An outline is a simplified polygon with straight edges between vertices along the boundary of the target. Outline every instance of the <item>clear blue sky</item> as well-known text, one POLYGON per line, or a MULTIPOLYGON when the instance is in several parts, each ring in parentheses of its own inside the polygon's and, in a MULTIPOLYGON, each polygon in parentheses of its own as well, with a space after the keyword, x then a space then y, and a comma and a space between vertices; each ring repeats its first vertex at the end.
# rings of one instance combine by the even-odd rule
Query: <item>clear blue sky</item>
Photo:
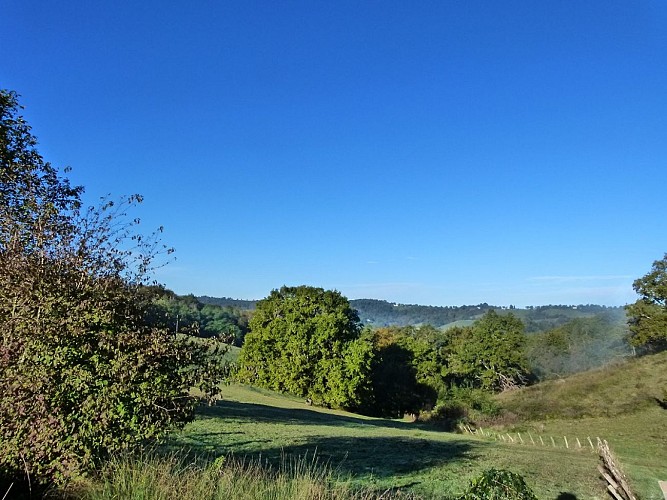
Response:
POLYGON ((525 305, 597 303, 617 306, 637 299, 630 285, 667 251, 667 1, 437 1, 433 2, 279 1, 115 2, 4 0, 0 17, 0 87, 17 90, 44 157, 57 166, 72 166, 71 180, 86 187, 86 200, 92 202, 102 195, 143 194, 146 200, 138 212, 147 231, 164 224, 164 241, 176 248, 177 260, 158 273, 158 279, 176 292, 260 299, 279 286, 305 284, 337 289, 350 298, 377 298, 404 303, 525 305))

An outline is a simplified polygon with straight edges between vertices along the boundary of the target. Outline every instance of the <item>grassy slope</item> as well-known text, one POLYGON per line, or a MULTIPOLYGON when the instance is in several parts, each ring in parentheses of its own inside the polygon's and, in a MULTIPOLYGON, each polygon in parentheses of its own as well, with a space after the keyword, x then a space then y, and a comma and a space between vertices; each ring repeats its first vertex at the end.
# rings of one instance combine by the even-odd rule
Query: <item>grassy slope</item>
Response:
POLYGON ((580 436, 582 441, 588 436, 605 438, 617 456, 637 491, 643 499, 663 499, 657 484, 657 480, 667 480, 667 411, 659 406, 657 399, 663 399, 667 390, 667 351, 659 354, 636 359, 554 381, 499 395, 498 399, 502 406, 516 415, 520 421, 506 428, 515 431, 524 431, 559 436, 580 436))
POLYGON ((283 456, 317 456, 319 461, 335 468, 344 476, 352 476, 355 483, 382 491, 397 487, 407 489, 427 498, 443 498, 460 494, 471 478, 490 467, 508 468, 523 475, 541 499, 556 499, 561 492, 573 494, 580 499, 606 498, 597 477, 597 457, 591 452, 512 445, 474 437, 436 431, 421 424, 364 417, 344 412, 326 410, 307 406, 302 400, 248 387, 233 385, 225 389, 225 399, 213 407, 203 409, 196 421, 188 425, 172 442, 173 446, 190 448, 193 452, 242 457, 260 457, 270 463, 278 463, 283 456))

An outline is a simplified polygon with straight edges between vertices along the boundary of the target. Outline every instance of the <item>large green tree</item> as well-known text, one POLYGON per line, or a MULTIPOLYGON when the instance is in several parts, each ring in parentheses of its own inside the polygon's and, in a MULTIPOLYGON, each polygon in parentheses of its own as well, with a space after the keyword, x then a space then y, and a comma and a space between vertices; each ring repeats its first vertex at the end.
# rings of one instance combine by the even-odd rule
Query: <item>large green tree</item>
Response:
POLYGON ((138 234, 133 220, 124 216, 126 207, 140 201, 137 195, 119 204, 107 201, 100 209, 81 210, 81 187, 73 187, 36 150, 36 140, 21 114, 16 93, 0 90, 0 386, 0 476, 13 481, 28 476, 32 484, 64 480, 99 464, 110 454, 136 447, 191 419, 196 402, 187 392, 193 385, 212 390, 225 369, 208 347, 163 328, 150 327, 143 319, 153 298, 146 287, 155 256, 161 252, 158 240, 138 234))
POLYGON ((651 271, 644 276, 634 281, 633 286, 634 290, 640 295, 640 299, 633 304, 626 306, 631 335, 630 340, 635 347, 642 347, 650 351, 667 349, 667 254, 660 260, 654 261, 651 271))
POLYGON ((250 331, 246 336, 238 361, 237 378, 241 381, 308 398, 315 403, 333 407, 354 409, 360 406, 367 396, 370 386, 370 373, 373 354, 373 345, 369 337, 363 334, 356 311, 351 308, 348 300, 338 292, 307 286, 274 289, 268 297, 258 302, 255 312, 249 324, 250 331))
POLYGON ((456 385, 467 385, 487 390, 499 391, 523 384, 529 371, 525 350, 526 338, 524 332, 524 326, 520 319, 510 313, 501 315, 492 310, 474 323, 472 327, 458 330, 453 343, 452 351, 449 358, 448 375, 456 385))

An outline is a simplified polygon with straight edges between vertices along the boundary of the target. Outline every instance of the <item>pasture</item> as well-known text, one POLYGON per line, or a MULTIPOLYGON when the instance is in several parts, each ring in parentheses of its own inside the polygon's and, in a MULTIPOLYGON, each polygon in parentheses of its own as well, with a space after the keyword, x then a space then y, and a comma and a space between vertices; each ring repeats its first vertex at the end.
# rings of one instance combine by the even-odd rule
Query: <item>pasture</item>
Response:
POLYGON ((259 460, 268 465, 276 467, 288 457, 305 457, 332 468, 341 480, 380 493, 399 490, 417 495, 422 498, 451 498, 461 494, 472 478, 491 467, 506 468, 523 475, 538 497, 546 499, 567 498, 592 499, 607 498, 596 471, 597 456, 589 450, 574 450, 543 448, 504 443, 462 434, 446 433, 424 424, 366 417, 344 412, 311 407, 301 400, 245 386, 231 385, 225 389, 224 399, 211 407, 202 408, 197 419, 171 440, 169 446, 173 449, 186 449, 197 455, 234 457, 238 459, 259 460))

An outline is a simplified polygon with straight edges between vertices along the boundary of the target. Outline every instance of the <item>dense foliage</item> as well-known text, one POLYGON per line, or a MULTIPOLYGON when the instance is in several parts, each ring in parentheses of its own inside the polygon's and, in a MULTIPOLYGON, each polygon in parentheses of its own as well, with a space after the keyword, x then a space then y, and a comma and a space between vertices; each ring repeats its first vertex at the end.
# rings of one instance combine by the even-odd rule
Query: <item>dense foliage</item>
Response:
POLYGON ((465 494, 459 500, 538 500, 535 495, 525 482, 524 478, 518 474, 502 469, 489 469, 473 480, 465 494))
POLYGON ((521 321, 511 314, 503 315, 490 311, 469 327, 458 327, 442 330, 427 325, 419 327, 388 327, 375 330, 374 337, 376 351, 372 373, 372 398, 364 408, 366 413, 394 417, 409 413, 429 412, 430 417, 445 421, 455 422, 477 413, 494 414, 497 410, 490 397, 492 393, 520 385, 526 382, 529 371, 524 349, 526 339, 521 321))
POLYGON ((421 330, 436 331, 431 327, 416 328, 412 327, 391 327, 378 329, 373 333, 376 352, 372 372, 372 399, 366 402, 364 412, 389 417, 401 417, 406 413, 416 413, 434 406, 437 400, 439 367, 437 357, 438 351, 426 338, 426 333, 421 330))
POLYGON ((459 330, 455 340, 455 356, 451 357, 449 373, 459 381, 458 385, 474 387, 492 391, 499 391, 522 385, 530 371, 525 354, 526 338, 524 332, 524 326, 520 319, 511 314, 501 315, 492 310, 470 327, 459 330))
POLYGON ((135 221, 125 222, 124 209, 142 199, 136 195, 119 204, 108 202, 98 209, 81 210, 81 187, 72 187, 36 150, 36 140, 22 117, 15 92, 0 91, 0 385, 0 474, 6 478, 29 477, 32 483, 63 480, 94 466, 110 454, 142 444, 191 419, 196 401, 187 395, 192 385, 211 390, 225 370, 210 347, 145 323, 144 315, 153 298, 144 285, 156 256, 162 248, 155 239, 135 233, 135 221))
POLYGON ((631 333, 631 342, 634 346, 641 347, 649 351, 662 350, 667 348, 667 253, 663 258, 654 262, 651 271, 644 276, 634 281, 633 286, 634 290, 640 295, 640 299, 633 304, 626 306, 631 333))
POLYGON ((363 336, 356 313, 350 306, 348 300, 338 292, 305 286, 287 287, 272 291, 268 297, 260 301, 250 322, 250 328, 239 356, 237 378, 241 381, 308 398, 315 403, 338 408, 357 408, 364 400, 369 387, 369 378, 373 353, 373 345, 369 338, 363 336))

